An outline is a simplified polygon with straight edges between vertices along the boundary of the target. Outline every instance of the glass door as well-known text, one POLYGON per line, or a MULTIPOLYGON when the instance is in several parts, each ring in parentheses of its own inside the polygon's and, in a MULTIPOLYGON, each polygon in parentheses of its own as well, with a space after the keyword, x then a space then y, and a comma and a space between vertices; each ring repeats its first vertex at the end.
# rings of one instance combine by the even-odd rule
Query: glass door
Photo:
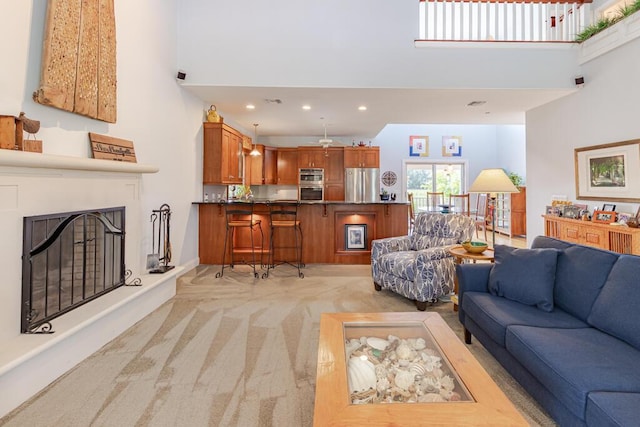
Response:
POLYGON ((413 193, 414 208, 417 213, 423 210, 427 209, 427 192, 439 192, 444 193, 444 201, 448 202, 450 194, 463 194, 466 190, 466 172, 467 166, 466 162, 455 163, 433 162, 405 162, 406 169, 405 173, 406 179, 406 193, 413 193))

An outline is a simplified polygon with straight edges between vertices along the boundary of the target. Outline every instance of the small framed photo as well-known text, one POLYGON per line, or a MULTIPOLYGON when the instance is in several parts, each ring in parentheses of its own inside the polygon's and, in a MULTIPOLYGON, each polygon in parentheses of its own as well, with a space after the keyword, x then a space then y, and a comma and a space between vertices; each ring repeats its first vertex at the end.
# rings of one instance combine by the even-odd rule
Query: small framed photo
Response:
POLYGON ((593 215, 592 220, 593 222, 609 224, 615 222, 616 218, 616 213, 613 211, 596 210, 593 215))
POLYGON ((545 214, 547 215, 560 216, 560 211, 558 206, 548 206, 550 205, 546 206, 545 214))
POLYGON ((345 246, 347 250, 366 250, 367 248, 366 224, 346 224, 345 227, 345 246))
POLYGON ((617 222, 620 224, 626 224, 629 219, 633 217, 633 214, 631 213, 622 213, 622 212, 617 214, 617 222))
POLYGON ((579 207, 575 205, 565 205, 563 211, 563 217, 574 219, 579 219, 582 209, 579 207))
POLYGON ((615 211, 616 205, 614 204, 604 204, 602 208, 603 211, 611 211, 611 212, 615 211))

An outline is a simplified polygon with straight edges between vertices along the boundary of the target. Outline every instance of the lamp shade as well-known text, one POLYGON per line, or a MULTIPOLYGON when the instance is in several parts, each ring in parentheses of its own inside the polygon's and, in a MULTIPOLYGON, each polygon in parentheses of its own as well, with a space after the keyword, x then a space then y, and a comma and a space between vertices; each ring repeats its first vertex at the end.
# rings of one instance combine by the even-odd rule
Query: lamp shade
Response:
POLYGON ((467 192, 474 193, 517 193, 519 191, 506 174, 503 169, 496 168, 494 169, 485 169, 481 171, 467 192))

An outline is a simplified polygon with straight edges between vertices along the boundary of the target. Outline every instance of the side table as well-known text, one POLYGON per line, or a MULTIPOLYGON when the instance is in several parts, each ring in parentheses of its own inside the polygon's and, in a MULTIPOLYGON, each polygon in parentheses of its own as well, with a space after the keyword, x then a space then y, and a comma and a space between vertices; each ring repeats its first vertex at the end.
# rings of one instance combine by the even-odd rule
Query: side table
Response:
MULTIPOLYGON (((456 258, 456 264, 461 264, 465 260, 471 260, 474 264, 478 261, 485 261, 494 262, 494 248, 489 248, 481 253, 471 253, 466 251, 461 245, 457 245, 448 249, 448 251, 452 256, 456 258)), ((457 273, 454 277, 454 294, 451 298, 453 305, 454 311, 458 311, 458 280, 457 273)))

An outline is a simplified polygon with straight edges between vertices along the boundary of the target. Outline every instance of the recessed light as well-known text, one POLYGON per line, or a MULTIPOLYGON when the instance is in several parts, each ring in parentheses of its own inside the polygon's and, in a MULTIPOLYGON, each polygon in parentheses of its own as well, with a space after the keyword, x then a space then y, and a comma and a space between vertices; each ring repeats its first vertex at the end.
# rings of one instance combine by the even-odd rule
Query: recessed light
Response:
POLYGON ((304 110, 310 110, 311 108, 311 106, 309 105, 303 105, 302 108, 304 110))
POLYGON ((250 110, 254 110, 255 109, 255 105, 251 104, 247 104, 246 107, 246 109, 250 110))
POLYGON ((367 107, 363 105, 362 105, 358 107, 358 110, 361 111, 366 111, 367 109, 367 107))

